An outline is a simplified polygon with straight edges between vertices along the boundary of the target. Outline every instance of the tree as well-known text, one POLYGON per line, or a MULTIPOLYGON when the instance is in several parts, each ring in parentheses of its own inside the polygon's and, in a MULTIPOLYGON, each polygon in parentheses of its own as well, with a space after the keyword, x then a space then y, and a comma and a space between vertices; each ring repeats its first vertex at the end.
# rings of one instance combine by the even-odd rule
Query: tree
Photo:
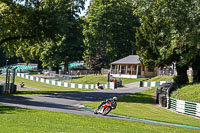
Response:
POLYGON ((178 74, 177 79, 176 79, 180 84, 184 84, 188 82, 187 71, 189 65, 194 63, 194 59, 199 55, 199 49, 197 43, 197 37, 199 28, 198 23, 199 9, 198 1, 174 0, 167 1, 163 0, 157 1, 151 0, 147 1, 143 0, 136 0, 134 3, 137 7, 134 13, 138 16, 141 24, 141 26, 137 29, 136 40, 137 53, 144 58, 144 62, 147 66, 153 64, 157 66, 161 66, 170 64, 176 61, 176 66, 178 74))
POLYGON ((74 19, 74 24, 71 28, 71 33, 69 34, 66 33, 66 36, 57 40, 61 40, 57 42, 51 41, 46 41, 42 46, 36 44, 35 46, 29 47, 28 52, 29 53, 35 58, 39 57, 39 60, 43 62, 42 66, 53 66, 57 68, 57 71, 61 63, 64 63, 65 65, 65 71, 68 71, 68 64, 71 60, 72 61, 82 60, 82 54, 84 50, 83 44, 82 29, 81 25, 82 21, 77 19, 74 19))
POLYGON ((84 20, 85 20, 84 29, 83 29, 85 49, 84 56, 85 61, 88 61, 88 63, 95 62, 94 64, 96 64, 99 68, 104 67, 109 65, 109 63, 115 60, 131 54, 133 49, 132 45, 135 41, 135 27, 139 25, 139 24, 136 17, 132 13, 134 9, 133 5, 131 0, 93 0, 90 5, 88 10, 87 15, 84 20), (98 61, 101 64, 97 64, 98 61))
MULTIPOLYGON (((70 42, 69 46, 74 45, 75 44, 68 40, 77 38, 76 34, 71 30, 77 29, 79 26, 78 18, 79 18, 78 14, 81 8, 84 8, 84 0, 28 0, 30 1, 24 0, 0 0, 0 6, 2 7, 0 11, 0 46, 4 47, 6 51, 13 55, 17 52, 17 56, 22 56, 23 59, 27 61, 34 59, 34 58, 42 60, 44 66, 49 65, 54 63, 52 62, 62 62, 65 57, 59 55, 60 59, 59 61, 53 57, 56 50, 58 45, 62 45, 70 42), (39 55, 44 55, 40 59, 39 55), (39 56, 33 56, 33 53, 37 55, 39 56), (71 34, 75 35, 73 38, 71 34), (67 43, 60 43, 65 41, 67 43), (52 51, 46 51, 48 49, 52 51), (46 56, 44 53, 46 52, 46 56)), ((69 54, 67 56, 75 56, 69 54)), ((73 46, 71 47, 77 47, 73 46)))

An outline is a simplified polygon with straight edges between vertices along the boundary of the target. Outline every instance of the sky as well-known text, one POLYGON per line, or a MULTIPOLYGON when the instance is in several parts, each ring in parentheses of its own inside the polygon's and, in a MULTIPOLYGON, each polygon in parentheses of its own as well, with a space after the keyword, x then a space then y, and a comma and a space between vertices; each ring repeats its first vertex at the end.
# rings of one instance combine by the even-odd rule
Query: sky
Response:
POLYGON ((86 0, 85 5, 85 10, 81 11, 81 12, 80 16, 84 16, 88 8, 90 1, 91 0, 86 0))
MULTIPOLYGON (((80 16, 84 16, 85 15, 88 8, 89 4, 91 0, 86 0, 85 5, 85 10, 82 10, 80 14, 80 16)), ((19 3, 23 5, 25 1, 21 2, 19 3)))

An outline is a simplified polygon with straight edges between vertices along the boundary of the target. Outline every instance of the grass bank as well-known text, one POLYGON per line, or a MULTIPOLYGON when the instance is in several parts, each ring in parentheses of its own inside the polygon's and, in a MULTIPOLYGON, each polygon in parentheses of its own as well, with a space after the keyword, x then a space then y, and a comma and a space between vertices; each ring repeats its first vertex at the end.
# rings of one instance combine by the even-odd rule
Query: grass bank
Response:
MULTIPOLYGON (((152 88, 154 89, 147 90, 139 93, 129 95, 119 98, 117 108, 110 113, 121 115, 137 118, 152 120, 164 122, 179 124, 187 125, 196 126, 200 127, 200 119, 198 119, 184 115, 173 112, 155 105, 153 101, 152 94, 154 94, 156 90, 156 87, 152 88)), ((94 108, 92 109, 95 109, 100 103, 101 102, 96 102, 94 103, 89 103, 84 105, 87 106, 94 108)))
POLYGON ((154 77, 145 81, 146 82, 160 81, 172 81, 174 77, 175 76, 158 76, 154 77))
MULTIPOLYGON (((85 91, 91 91, 91 89, 85 89, 71 88, 63 87, 59 86, 51 85, 48 84, 35 81, 26 79, 24 78, 18 77, 16 76, 15 84, 18 84, 19 85, 23 80, 25 84, 25 86, 33 88, 36 88, 40 90, 30 90, 20 91, 19 89, 18 94, 44 94, 64 92, 70 92, 85 91)), ((2 81, 6 81, 5 76, 0 76, 0 80, 2 81)))
POLYGON ((1 128, 0 132, 5 133, 11 133, 15 132, 19 133, 23 133, 27 132, 32 133, 46 133, 44 132, 52 133, 56 133, 60 132, 65 133, 94 133, 107 132, 124 133, 122 132, 131 133, 158 133, 162 132, 169 133, 176 132, 187 133, 189 132, 194 133, 199 131, 197 130, 193 130, 175 127, 156 125, 149 125, 144 123, 127 121, 113 119, 101 118, 83 115, 69 114, 65 113, 61 113, 46 111, 26 109, 21 108, 4 106, 0 105, 0 128, 1 128))
POLYGON ((200 103, 200 84, 189 84, 191 85, 187 85, 181 88, 177 89, 177 90, 172 92, 171 97, 181 100, 190 101, 196 102, 200 103))
MULTIPOLYGON (((107 82, 108 77, 105 75, 83 75, 85 76, 81 76, 74 78, 76 79, 72 79, 72 83, 76 83, 87 84, 95 84, 99 82, 104 84, 108 83, 107 82)), ((147 79, 145 78, 131 79, 125 78, 121 78, 123 86, 124 85, 129 83, 141 81, 147 79)))

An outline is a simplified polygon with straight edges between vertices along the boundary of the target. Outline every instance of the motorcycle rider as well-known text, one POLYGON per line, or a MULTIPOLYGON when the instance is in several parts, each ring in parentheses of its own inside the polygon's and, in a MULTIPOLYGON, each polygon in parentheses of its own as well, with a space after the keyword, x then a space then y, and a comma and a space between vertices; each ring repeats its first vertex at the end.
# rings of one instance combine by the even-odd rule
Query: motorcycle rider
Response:
POLYGON ((24 86, 24 81, 22 81, 20 85, 22 89, 24 86))
POLYGON ((112 102, 112 104, 114 108, 112 109, 115 109, 117 105, 117 97, 115 95, 115 97, 107 99, 100 104, 94 113, 97 114, 97 112, 103 104, 110 102, 112 102))

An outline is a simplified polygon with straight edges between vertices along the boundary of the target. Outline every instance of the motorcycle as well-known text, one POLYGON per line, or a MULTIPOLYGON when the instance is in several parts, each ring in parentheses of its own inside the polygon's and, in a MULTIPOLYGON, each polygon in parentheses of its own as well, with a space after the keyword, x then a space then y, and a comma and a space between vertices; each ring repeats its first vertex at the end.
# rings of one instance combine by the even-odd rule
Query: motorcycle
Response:
POLYGON ((20 85, 22 89, 24 86, 24 82, 23 83, 22 81, 20 85))
POLYGON ((106 115, 113 109, 115 109, 117 105, 116 102, 114 103, 111 101, 109 101, 103 104, 94 111, 94 114, 101 114, 105 116, 106 115))

